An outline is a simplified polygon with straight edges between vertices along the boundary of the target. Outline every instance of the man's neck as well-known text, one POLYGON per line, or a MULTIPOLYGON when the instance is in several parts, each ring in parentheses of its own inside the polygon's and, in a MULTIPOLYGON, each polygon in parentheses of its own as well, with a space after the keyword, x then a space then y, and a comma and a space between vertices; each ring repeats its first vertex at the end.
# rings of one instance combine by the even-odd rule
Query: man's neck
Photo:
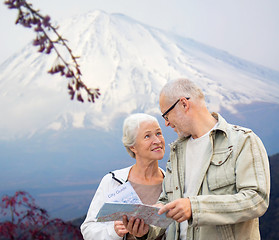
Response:
POLYGON ((195 124, 194 130, 194 134, 192 134, 192 138, 196 139, 206 134, 207 133, 216 125, 217 121, 209 112, 206 108, 206 111, 200 111, 196 116, 194 124, 195 124))

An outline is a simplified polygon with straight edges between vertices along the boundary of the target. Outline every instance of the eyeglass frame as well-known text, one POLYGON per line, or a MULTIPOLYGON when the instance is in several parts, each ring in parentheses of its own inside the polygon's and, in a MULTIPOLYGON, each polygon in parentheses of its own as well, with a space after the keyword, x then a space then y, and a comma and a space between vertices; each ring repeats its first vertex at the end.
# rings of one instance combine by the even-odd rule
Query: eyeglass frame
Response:
MULTIPOLYGON (((167 121, 169 121, 167 116, 166 116, 177 104, 181 99, 180 97, 175 103, 162 114, 162 117, 167 121)), ((189 97, 184 97, 188 100, 191 98, 189 97)))

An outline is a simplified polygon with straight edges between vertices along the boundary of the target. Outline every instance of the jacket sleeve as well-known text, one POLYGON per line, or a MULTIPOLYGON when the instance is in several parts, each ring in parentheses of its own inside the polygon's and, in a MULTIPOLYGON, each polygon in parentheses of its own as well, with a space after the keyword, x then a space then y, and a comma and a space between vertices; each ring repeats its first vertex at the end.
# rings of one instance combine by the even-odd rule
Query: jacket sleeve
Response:
MULTIPOLYGON (((270 178, 268 157, 264 147, 261 141, 252 131, 248 133, 244 133, 245 137, 238 138, 238 141, 235 141, 236 152, 234 154, 235 161, 232 167, 234 182, 228 183, 231 185, 221 186, 219 181, 215 183, 220 185, 214 189, 210 189, 210 185, 207 174, 207 178, 206 183, 211 194, 207 195, 201 195, 189 197, 191 202, 192 214, 192 218, 189 222, 189 226, 218 225, 232 224, 249 220, 255 218, 257 218, 264 214, 268 207, 269 202, 270 182, 270 178), (234 188, 234 190, 230 192, 225 191, 230 188, 234 188)), ((213 166, 215 175, 216 175, 218 166, 213 166)), ((227 169, 223 169, 220 173, 227 171, 227 169)), ((223 179, 219 178, 220 182, 223 179)))
POLYGON ((107 194, 112 188, 118 186, 113 182, 110 174, 107 174, 101 181, 99 186, 94 196, 89 208, 86 219, 85 220, 81 226, 81 232, 83 236, 84 240, 106 240, 110 239, 115 240, 121 240, 122 238, 117 235, 114 229, 114 222, 107 222, 103 223, 99 222, 96 222, 96 216, 102 206, 106 200, 107 196, 107 194))

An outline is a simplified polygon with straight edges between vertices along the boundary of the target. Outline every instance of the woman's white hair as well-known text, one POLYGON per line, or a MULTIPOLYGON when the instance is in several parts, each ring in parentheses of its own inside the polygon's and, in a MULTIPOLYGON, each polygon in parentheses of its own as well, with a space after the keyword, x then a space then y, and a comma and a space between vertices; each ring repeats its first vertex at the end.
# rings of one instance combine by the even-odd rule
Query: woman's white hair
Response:
POLYGON ((123 126, 123 134, 122 141, 127 151, 131 157, 135 158, 135 153, 131 151, 130 147, 131 147, 135 145, 136 139, 141 123, 146 122, 155 122, 159 124, 158 120, 154 117, 150 115, 143 113, 137 113, 129 115, 124 121, 123 126))

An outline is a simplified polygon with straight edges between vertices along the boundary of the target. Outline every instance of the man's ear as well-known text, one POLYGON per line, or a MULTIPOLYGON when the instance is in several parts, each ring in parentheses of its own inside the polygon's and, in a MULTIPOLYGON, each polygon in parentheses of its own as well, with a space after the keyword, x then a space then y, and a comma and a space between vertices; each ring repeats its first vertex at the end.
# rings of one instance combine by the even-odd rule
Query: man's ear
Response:
POLYGON ((190 105, 189 101, 185 98, 182 98, 181 100, 182 102, 182 106, 186 109, 184 110, 188 110, 190 105))

